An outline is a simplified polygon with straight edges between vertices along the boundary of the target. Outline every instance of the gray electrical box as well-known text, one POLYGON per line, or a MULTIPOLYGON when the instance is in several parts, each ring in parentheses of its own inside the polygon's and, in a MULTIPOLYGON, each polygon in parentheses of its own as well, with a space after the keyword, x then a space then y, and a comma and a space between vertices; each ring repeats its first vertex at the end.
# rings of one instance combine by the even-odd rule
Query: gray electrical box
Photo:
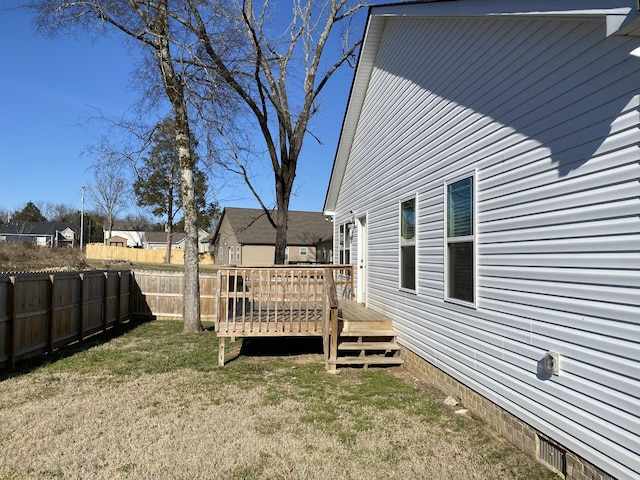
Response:
POLYGON ((555 375, 559 375, 560 369, 560 355, 556 352, 547 352, 545 355, 544 362, 545 370, 548 374, 555 375))

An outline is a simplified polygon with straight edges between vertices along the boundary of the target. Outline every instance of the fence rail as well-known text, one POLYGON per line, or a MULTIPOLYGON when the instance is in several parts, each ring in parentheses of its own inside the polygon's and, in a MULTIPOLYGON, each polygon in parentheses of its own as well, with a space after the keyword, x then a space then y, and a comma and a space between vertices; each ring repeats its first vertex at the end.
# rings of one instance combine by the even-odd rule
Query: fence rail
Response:
POLYGON ((16 361, 39 355, 84 339, 88 336, 102 331, 129 318, 129 310, 131 286, 131 271, 99 271, 5 275, 0 276, 0 365, 15 365, 16 361))

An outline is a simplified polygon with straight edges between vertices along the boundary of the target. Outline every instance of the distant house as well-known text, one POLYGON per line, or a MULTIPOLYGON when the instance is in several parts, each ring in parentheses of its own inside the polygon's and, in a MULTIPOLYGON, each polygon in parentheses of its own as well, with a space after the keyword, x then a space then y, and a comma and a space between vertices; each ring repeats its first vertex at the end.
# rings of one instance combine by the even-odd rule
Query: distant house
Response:
MULTIPOLYGON (((148 249, 166 249, 167 233, 165 232, 151 231, 144 232, 145 240, 143 244, 143 248, 148 249)), ((209 251, 210 245, 205 239, 209 236, 209 233, 202 229, 199 229, 198 234, 199 239, 198 244, 198 252, 203 253, 209 251)), ((174 232, 172 236, 172 248, 184 249, 185 245, 186 237, 183 232, 174 232)))
POLYGON ((117 246, 124 246, 129 247, 142 248, 146 238, 146 231, 150 230, 150 226, 146 223, 142 222, 120 221, 115 221, 110 232, 106 224, 103 228, 105 245, 110 245, 114 242, 109 242, 110 237, 120 237, 117 241, 117 246), (125 239, 126 245, 121 245, 122 241, 121 239, 125 239))
POLYGON ((76 247, 77 229, 75 223, 61 222, 15 222, 1 225, 0 226, 0 241, 4 241, 12 243, 22 243, 27 242, 42 246, 57 247, 76 247))
POLYGON ((356 268, 357 300, 392 319, 409 371, 433 383, 483 417, 504 436, 569 479, 640 479, 640 57, 640 20, 637 0, 472 1, 461 0, 371 6, 325 202, 325 214, 335 216, 335 262, 348 258, 356 268))
MULTIPOLYGON (((148 231, 144 233, 145 240, 143 244, 143 248, 152 250, 165 249, 167 240, 167 233, 162 231, 148 231)), ((172 236, 172 248, 177 248, 181 248, 184 241, 184 233, 180 233, 174 232, 172 236), (178 244, 182 245, 179 247, 178 244)))
MULTIPOLYGON (((273 264, 275 253, 275 230, 268 220, 264 210, 227 207, 223 211, 220 221, 216 230, 208 239, 211 245, 211 252, 215 254, 215 263, 222 265, 247 265, 256 266, 273 264)), ((331 259, 332 225, 321 212, 289 211, 287 263, 329 263, 331 259)))

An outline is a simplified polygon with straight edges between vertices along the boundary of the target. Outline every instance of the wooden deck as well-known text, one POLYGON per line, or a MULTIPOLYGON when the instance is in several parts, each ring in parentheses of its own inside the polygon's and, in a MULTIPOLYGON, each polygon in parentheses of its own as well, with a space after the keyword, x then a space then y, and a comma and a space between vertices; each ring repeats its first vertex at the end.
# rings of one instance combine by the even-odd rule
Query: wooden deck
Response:
POLYGON ((361 365, 365 367, 371 364, 396 365, 403 362, 397 355, 399 349, 390 319, 353 301, 353 267, 349 265, 325 266, 232 268, 219 270, 218 311, 216 322, 216 331, 219 338, 219 364, 224 365, 224 338, 231 337, 322 336, 325 363, 327 370, 335 370, 337 365, 361 365))
MULTIPOLYGON (((312 302, 304 304, 302 308, 296 308, 291 305, 283 307, 275 302, 262 302, 249 305, 242 309, 237 308, 241 313, 219 322, 218 336, 228 337, 275 336, 322 336, 323 307, 321 302, 312 302)), ((351 300, 340 302, 337 315, 340 325, 339 330, 355 330, 376 327, 390 330, 391 322, 387 317, 351 300)))

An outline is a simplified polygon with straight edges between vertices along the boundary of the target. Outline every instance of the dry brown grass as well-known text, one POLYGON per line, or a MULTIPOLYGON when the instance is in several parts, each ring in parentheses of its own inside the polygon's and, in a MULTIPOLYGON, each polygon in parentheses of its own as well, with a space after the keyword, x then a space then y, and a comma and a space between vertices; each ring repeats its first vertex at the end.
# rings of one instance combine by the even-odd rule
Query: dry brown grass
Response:
POLYGON ((215 361, 215 337, 210 331, 194 340, 164 326, 141 326, 148 333, 128 334, 60 360, 0 381, 0 479, 293 479, 550 479, 533 461, 490 432, 483 423, 469 416, 459 416, 443 405, 441 393, 405 377, 400 370, 375 371, 345 370, 334 376, 326 374, 320 365, 283 357, 255 357, 242 355, 221 369, 208 364, 215 361), (171 345, 181 350, 189 344, 191 356, 169 359, 171 350, 162 339, 167 334, 175 336, 171 345), (185 364, 192 355, 193 365, 185 364))
POLYGON ((80 270, 88 268, 83 254, 79 249, 63 248, 55 248, 41 247, 30 243, 14 244, 4 242, 0 242, 0 272, 43 271, 56 270, 60 271, 65 270, 80 270))
MULTIPOLYGON (((184 265, 137 263, 126 261, 90 259, 86 259, 84 253, 78 249, 41 247, 30 243, 15 244, 0 242, 0 273, 5 272, 63 271, 87 270, 136 269, 171 271, 184 271, 184 265)), ((200 272, 217 272, 217 267, 212 265, 200 265, 200 272)))

